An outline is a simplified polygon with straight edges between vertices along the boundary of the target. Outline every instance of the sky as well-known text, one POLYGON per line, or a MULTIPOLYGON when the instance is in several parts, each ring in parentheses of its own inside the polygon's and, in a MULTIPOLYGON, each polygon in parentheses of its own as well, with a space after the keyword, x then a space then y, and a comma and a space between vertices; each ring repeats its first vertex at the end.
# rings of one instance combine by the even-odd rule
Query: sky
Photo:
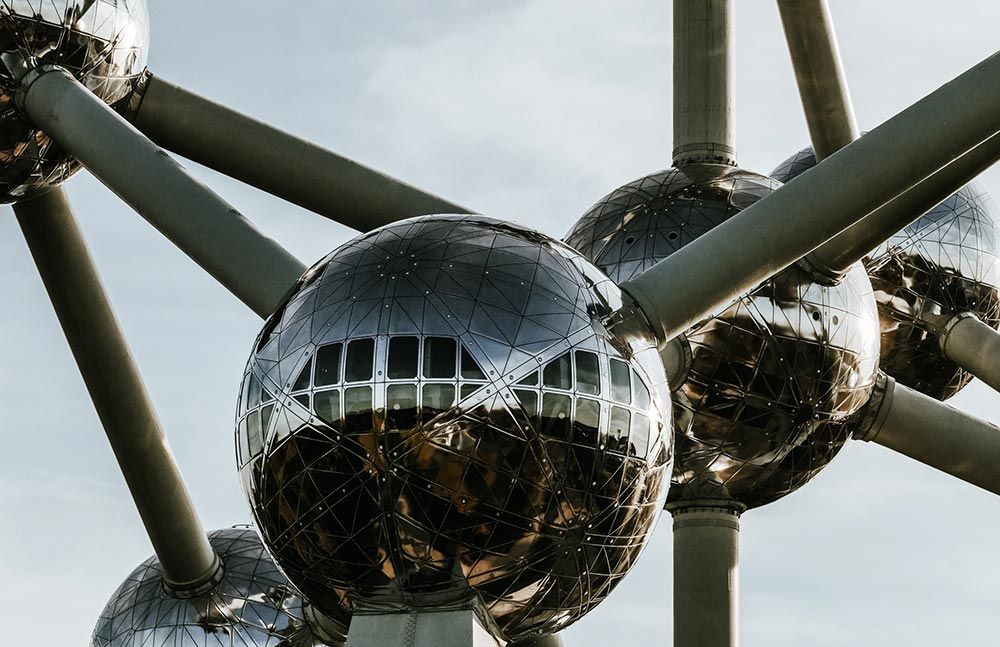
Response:
MULTIPOLYGON (((671 4, 664 0, 369 1, 299 0, 293 3, 174 0, 153 5, 150 65, 155 74, 487 215, 514 220, 560 238, 593 202, 621 184, 669 165, 671 149, 671 4)), ((1000 626, 1000 569, 995 538, 1000 532, 1000 499, 877 446, 853 441, 813 482, 783 500, 744 515, 741 542, 742 635, 744 647, 993 645, 1000 626)), ((0 298, 6 305, 0 337, 0 407, 4 420, 0 467, 0 619, 9 644, 85 644, 102 607, 125 576, 152 552, 11 212, 4 208, 0 223, 0 298)), ((183 473, 208 529, 250 521, 234 466, 232 422, 242 371, 261 321, 84 171, 66 185, 183 473)), ((830 0, 859 124, 871 128, 994 52, 1000 4, 987 0, 946 3, 924 0, 830 0)), ((763 173, 809 142, 776 10, 771 0, 739 0, 736 4, 736 132, 741 166, 763 173)), ((565 633, 567 647, 671 643, 671 542, 669 518, 664 516, 640 562, 611 597, 565 633)), ((347 240, 354 232, 190 163, 190 169, 308 265, 347 240)), ((1000 396, 975 382, 950 403, 998 424, 1000 396)), ((1000 195, 1000 170, 984 174, 984 187, 1000 195)))

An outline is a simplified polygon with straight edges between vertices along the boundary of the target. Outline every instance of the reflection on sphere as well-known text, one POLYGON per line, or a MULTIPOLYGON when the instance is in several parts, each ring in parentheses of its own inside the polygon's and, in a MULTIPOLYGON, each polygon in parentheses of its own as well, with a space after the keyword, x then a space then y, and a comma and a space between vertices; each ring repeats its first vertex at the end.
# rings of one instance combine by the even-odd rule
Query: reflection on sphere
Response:
MULTIPOLYGON (((723 312, 694 326, 686 335, 691 354, 690 368, 683 384, 673 385, 676 457, 670 501, 729 496, 749 507, 761 506, 794 491, 818 473, 835 456, 851 434, 847 419, 867 401, 876 374, 878 351, 877 320, 869 281, 859 264, 839 287, 815 285, 805 274, 792 267, 769 280, 723 312)), ((689 166, 655 173, 622 187, 600 200, 564 239, 619 283, 626 282, 781 186, 769 177, 729 167, 689 166)), ((709 269, 713 259, 701 259, 709 269)))
MULTIPOLYGON (((57 65, 64 68, 108 105, 118 108, 129 99, 145 67, 149 36, 146 0, 4 0, 0 5, 0 55, 14 54, 34 65, 57 65)), ((23 121, 16 111, 13 98, 18 82, 4 63, 0 64, 0 202, 10 202, 29 197, 68 178, 80 167, 44 134, 23 121)))
MULTIPOLYGON (((972 375, 942 355, 935 329, 956 314, 969 311, 994 328, 1000 327, 1000 216, 993 201, 977 182, 971 182, 870 252, 863 262, 870 276, 878 305, 881 330, 881 368, 902 384, 940 400, 949 399, 973 379, 972 375)), ((811 148, 806 148, 782 163, 775 172, 776 176, 792 178, 816 164, 811 148)))
POLYGON ((669 459, 669 400, 653 338, 614 334, 603 323, 622 303, 619 289, 577 253, 539 233, 482 217, 432 216, 392 224, 347 243, 312 268, 259 336, 243 382, 237 436, 241 478, 268 548, 289 577, 322 612, 345 621, 357 609, 388 611, 425 606, 441 609, 477 600, 487 626, 503 639, 514 639, 555 632, 579 618, 606 596, 634 563, 662 507, 669 459))
POLYGON ((315 636, 306 620, 304 601, 270 559, 253 529, 233 528, 209 533, 210 542, 224 564, 224 576, 210 592, 190 597, 171 596, 164 588, 160 564, 155 556, 140 565, 116 591, 102 613, 91 639, 91 647, 201 647, 205 645, 273 645, 277 647, 322 647, 323 643, 315 636))

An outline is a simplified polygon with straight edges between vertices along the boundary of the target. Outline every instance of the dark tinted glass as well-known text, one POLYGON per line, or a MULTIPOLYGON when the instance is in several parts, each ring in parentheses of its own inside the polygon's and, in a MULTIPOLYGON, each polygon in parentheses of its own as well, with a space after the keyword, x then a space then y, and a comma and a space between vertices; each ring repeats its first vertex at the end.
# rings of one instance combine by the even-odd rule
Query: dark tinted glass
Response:
POLYGON ((462 347, 461 356, 461 376, 463 379, 480 380, 486 380, 487 378, 485 373, 468 351, 462 347))
POLYGON ((371 379, 373 373, 375 339, 361 339, 352 341, 348 344, 345 366, 345 382, 367 381, 371 379))
POLYGON ((600 405, 598 401, 585 398, 578 398, 576 405, 576 414, 574 422, 573 442, 590 446, 594 445, 597 439, 600 420, 600 405))
POLYGON ((576 363, 577 389, 582 393, 596 395, 600 394, 600 377, 598 356, 594 353, 583 351, 576 351, 575 356, 576 363))
POLYGON ((386 405, 386 421, 389 429, 402 430, 411 429, 417 425, 417 386, 408 384, 387 386, 386 405))
POLYGON ((310 359, 300 372, 293 385, 292 391, 300 391, 309 388, 311 383, 312 357, 310 359))
POLYGON ((347 388, 344 395, 345 425, 345 431, 357 433, 371 432, 374 426, 373 415, 372 390, 370 386, 347 388))
POLYGON ((566 395, 550 393, 543 394, 540 430, 542 434, 552 438, 569 439, 571 424, 571 398, 566 395))
POLYGON ((456 374, 456 342, 453 338, 429 337, 424 342, 423 376, 429 378, 453 378, 456 374))
POLYGON ((318 417, 332 427, 340 430, 341 426, 340 393, 339 390, 325 391, 314 393, 314 411, 318 417))
POLYGON ((630 368, 627 364, 618 360, 610 359, 610 367, 612 391, 612 399, 623 404, 630 404, 632 400, 631 397, 630 368))
POLYGON ((318 350, 316 358, 315 386, 321 386, 336 384, 340 382, 340 368, 342 348, 342 344, 338 343, 322 347, 318 350))
POLYGON ((394 379, 416 378, 418 365, 419 341, 418 337, 394 337, 389 340, 387 367, 387 378, 394 379))
POLYGON ((545 366, 543 374, 543 386, 568 390, 572 388, 571 367, 570 353, 566 353, 551 362, 545 366))

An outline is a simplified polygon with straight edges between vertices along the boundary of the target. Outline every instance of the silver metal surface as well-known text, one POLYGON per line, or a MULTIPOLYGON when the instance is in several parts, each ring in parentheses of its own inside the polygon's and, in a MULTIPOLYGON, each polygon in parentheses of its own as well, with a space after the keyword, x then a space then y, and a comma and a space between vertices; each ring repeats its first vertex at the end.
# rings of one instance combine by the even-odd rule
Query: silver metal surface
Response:
POLYGON ((661 345, 709 315, 727 307, 747 291, 791 265, 902 192, 1000 131, 1000 84, 994 83, 1000 74, 1000 53, 993 55, 844 148, 778 191, 681 249, 620 288, 633 298, 653 326, 661 345), (809 226, 803 226, 804 214, 809 214, 809 226))
POLYGON ((499 647, 498 641, 480 624, 476 611, 469 609, 442 610, 415 610, 375 614, 355 614, 352 621, 347 647, 499 647))
POLYGON ((674 139, 673 160, 676 165, 688 163, 713 163, 733 165, 737 162, 733 124, 733 0, 673 0, 673 131, 674 139))
POLYGON ((662 507, 670 462, 670 406, 662 367, 651 334, 626 336, 609 332, 604 321, 623 304, 619 288, 576 252, 534 231, 482 217, 431 216, 390 225, 345 244, 307 272, 284 306, 268 321, 255 346, 242 386, 237 429, 237 449, 242 481, 267 546, 290 579, 321 611, 344 620, 357 606, 385 611, 432 607, 441 611, 477 595, 506 641, 552 633, 574 622, 607 596, 634 563, 662 507))
MULTIPOLYGON (((781 272, 717 315, 700 322, 684 334, 690 353, 687 376, 682 384, 673 384, 676 462, 670 500, 728 496, 750 507, 761 506, 791 492, 809 480, 832 459, 849 437, 848 418, 866 402, 877 370, 878 326, 870 283, 858 264, 840 285, 829 287, 817 284, 795 267, 781 272)), ((682 167, 649 175, 616 190, 597 203, 564 239, 619 283, 625 283, 778 189, 778 181, 743 170, 720 167, 682 167)), ((702 259, 700 266, 710 268, 715 259, 702 259)))
POLYGON ((223 647, 322 647, 325 643, 319 639, 307 620, 307 606, 300 594, 291 586, 266 553, 256 533, 252 529, 234 528, 209 532, 210 543, 223 561, 224 575, 212 589, 198 595, 183 597, 172 594, 164 587, 161 566, 155 556, 139 566, 116 591, 101 614, 91 639, 91 647, 204 647, 209 645, 223 647))
POLYGON ((79 164, 45 134, 21 119, 14 108, 14 98, 24 61, 31 65, 55 64, 64 68, 105 103, 117 108, 127 101, 146 63, 149 35, 146 0, 1 0, 0 5, 0 202, 10 202, 31 196, 66 179, 79 168, 79 164))
MULTIPOLYGON (((938 334, 953 316, 965 312, 973 313, 994 330, 1000 325, 1000 216, 993 201, 977 182, 971 182, 922 215, 912 213, 913 222, 867 254, 864 264, 871 278, 878 304, 881 329, 881 368, 901 383, 940 400, 948 399, 971 381, 974 375, 943 355, 938 334)), ((782 163, 774 172, 777 177, 792 179, 815 163, 810 149, 805 149, 782 163)))

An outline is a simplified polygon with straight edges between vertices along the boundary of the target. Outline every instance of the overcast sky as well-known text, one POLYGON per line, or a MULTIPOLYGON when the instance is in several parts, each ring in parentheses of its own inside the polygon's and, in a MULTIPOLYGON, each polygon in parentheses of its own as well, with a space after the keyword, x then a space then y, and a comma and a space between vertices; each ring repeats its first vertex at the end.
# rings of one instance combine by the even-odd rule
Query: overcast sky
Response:
MULTIPOLYGON (((175 0, 153 6, 150 66, 159 75, 488 215, 519 221, 560 238, 592 203, 615 187, 670 163, 670 2, 666 0, 392 1, 297 0, 293 3, 175 0)), ((1000 626, 999 499, 878 447, 854 442, 820 476, 798 493, 743 517, 741 586, 744 647, 995 645, 1000 626)), ((84 645, 103 606, 120 581, 152 552, 10 210, 0 222, 0 297, 6 305, 0 341, 0 407, 4 421, 0 468, 0 605, 6 645, 84 645)), ((261 322, 85 172, 67 182, 89 242, 206 527, 219 528, 249 520, 234 468, 232 421, 241 372, 261 322)), ((869 129, 996 50, 1000 5, 992 0, 951 3, 910 0, 831 1, 860 125, 869 129)), ((765 173, 808 140, 773 0, 737 1, 737 140, 742 166, 765 173)), ((609 600, 565 633, 569 647, 603 647, 614 644, 670 644, 671 556, 669 521, 665 518, 640 563, 609 600)), ((189 164, 192 170, 308 264, 349 239, 351 231, 189 164)), ((999 396, 975 382, 951 402, 966 411, 1000 423, 999 396)), ((986 174, 985 187, 1000 194, 1000 171, 986 174)))

